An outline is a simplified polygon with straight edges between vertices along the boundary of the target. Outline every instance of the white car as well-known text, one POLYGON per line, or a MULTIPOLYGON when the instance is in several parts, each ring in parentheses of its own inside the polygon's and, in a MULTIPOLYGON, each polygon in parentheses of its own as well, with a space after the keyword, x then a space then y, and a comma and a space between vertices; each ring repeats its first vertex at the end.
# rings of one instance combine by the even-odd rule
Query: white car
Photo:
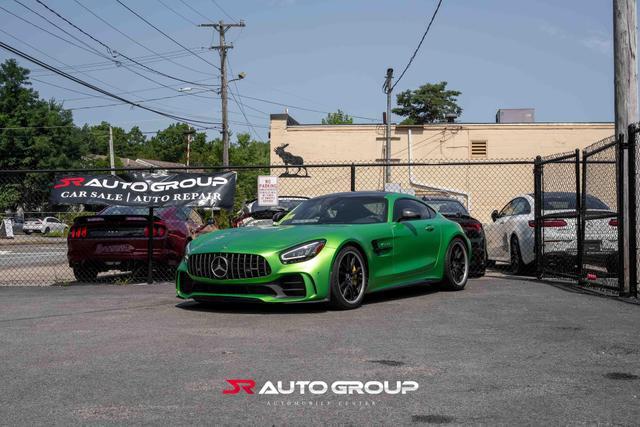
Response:
MULTIPOLYGON (((500 262, 510 264, 511 273, 520 273, 532 265, 535 260, 534 233, 534 194, 522 194, 513 199, 499 212, 495 210, 492 214, 493 222, 484 226, 487 243, 487 258, 491 263, 500 262)), ((608 271, 613 273, 617 266, 617 218, 587 219, 585 229, 584 262, 592 261, 606 266, 608 271)), ((577 253, 576 224, 575 218, 544 219, 543 225, 545 258, 560 263, 575 262, 577 253)), ((545 192, 542 215, 557 214, 564 212, 576 212, 576 194, 568 192, 545 192)), ((596 197, 588 195, 585 200, 588 216, 615 214, 610 207, 596 197)))
POLYGON ((60 222, 57 218, 53 217, 46 217, 43 219, 27 219, 24 223, 22 230, 25 234, 30 234, 34 232, 45 234, 50 232, 57 231, 63 232, 68 226, 67 224, 60 222))

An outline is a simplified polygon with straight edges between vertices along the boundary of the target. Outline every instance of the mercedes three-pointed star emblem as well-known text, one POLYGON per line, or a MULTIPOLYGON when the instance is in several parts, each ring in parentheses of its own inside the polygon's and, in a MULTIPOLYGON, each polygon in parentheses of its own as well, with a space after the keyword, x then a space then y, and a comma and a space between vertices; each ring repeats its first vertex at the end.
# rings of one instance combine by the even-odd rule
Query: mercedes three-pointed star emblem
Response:
POLYGON ((210 266, 212 274, 219 279, 226 277, 228 270, 228 262, 226 258, 222 256, 216 256, 212 261, 210 266))

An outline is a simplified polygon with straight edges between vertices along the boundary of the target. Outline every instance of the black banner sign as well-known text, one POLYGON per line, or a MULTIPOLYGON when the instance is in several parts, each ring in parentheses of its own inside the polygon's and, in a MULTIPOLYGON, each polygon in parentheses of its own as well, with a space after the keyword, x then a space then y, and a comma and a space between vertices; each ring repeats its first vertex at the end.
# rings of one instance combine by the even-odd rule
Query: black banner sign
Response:
POLYGON ((147 175, 142 180, 139 176, 130 181, 114 175, 72 175, 59 177, 54 184, 50 197, 50 201, 55 204, 97 204, 151 207, 178 206, 185 205, 205 207, 216 207, 226 209, 232 209, 235 194, 236 172, 226 172, 227 173, 207 174, 183 173, 163 176, 155 175, 147 175))

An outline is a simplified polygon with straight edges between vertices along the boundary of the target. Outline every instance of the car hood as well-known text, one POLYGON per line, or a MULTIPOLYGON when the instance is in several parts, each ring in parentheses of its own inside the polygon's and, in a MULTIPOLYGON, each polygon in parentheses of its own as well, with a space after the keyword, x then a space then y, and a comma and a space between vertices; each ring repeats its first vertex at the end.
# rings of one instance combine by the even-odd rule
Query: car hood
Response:
POLYGON ((207 252, 251 252, 264 249, 275 250, 282 250, 306 242, 319 239, 328 239, 329 235, 338 233, 351 225, 332 225, 301 225, 245 227, 228 229, 211 232, 199 237, 192 242, 191 249, 192 253, 207 252))

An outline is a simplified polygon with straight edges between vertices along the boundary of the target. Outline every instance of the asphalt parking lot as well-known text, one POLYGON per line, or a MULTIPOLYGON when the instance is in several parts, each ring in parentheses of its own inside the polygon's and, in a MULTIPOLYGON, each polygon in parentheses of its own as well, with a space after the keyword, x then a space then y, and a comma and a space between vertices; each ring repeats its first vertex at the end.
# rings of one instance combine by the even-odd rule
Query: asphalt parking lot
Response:
POLYGON ((464 292, 437 292, 433 287, 409 288, 370 296, 359 310, 338 312, 321 305, 291 306, 235 305, 204 306, 175 299, 172 284, 138 285, 84 285, 52 287, 0 287, 0 354, 2 378, 0 385, 0 423, 7 425, 42 424, 46 425, 147 423, 160 424, 317 424, 321 423, 388 424, 440 423, 463 424, 636 424, 640 416, 640 306, 571 291, 523 279, 488 277, 471 281, 464 292), (418 381, 419 390, 402 395, 364 395, 346 396, 297 394, 278 396, 252 394, 224 395, 225 379, 253 379, 260 385, 268 381, 418 381))

